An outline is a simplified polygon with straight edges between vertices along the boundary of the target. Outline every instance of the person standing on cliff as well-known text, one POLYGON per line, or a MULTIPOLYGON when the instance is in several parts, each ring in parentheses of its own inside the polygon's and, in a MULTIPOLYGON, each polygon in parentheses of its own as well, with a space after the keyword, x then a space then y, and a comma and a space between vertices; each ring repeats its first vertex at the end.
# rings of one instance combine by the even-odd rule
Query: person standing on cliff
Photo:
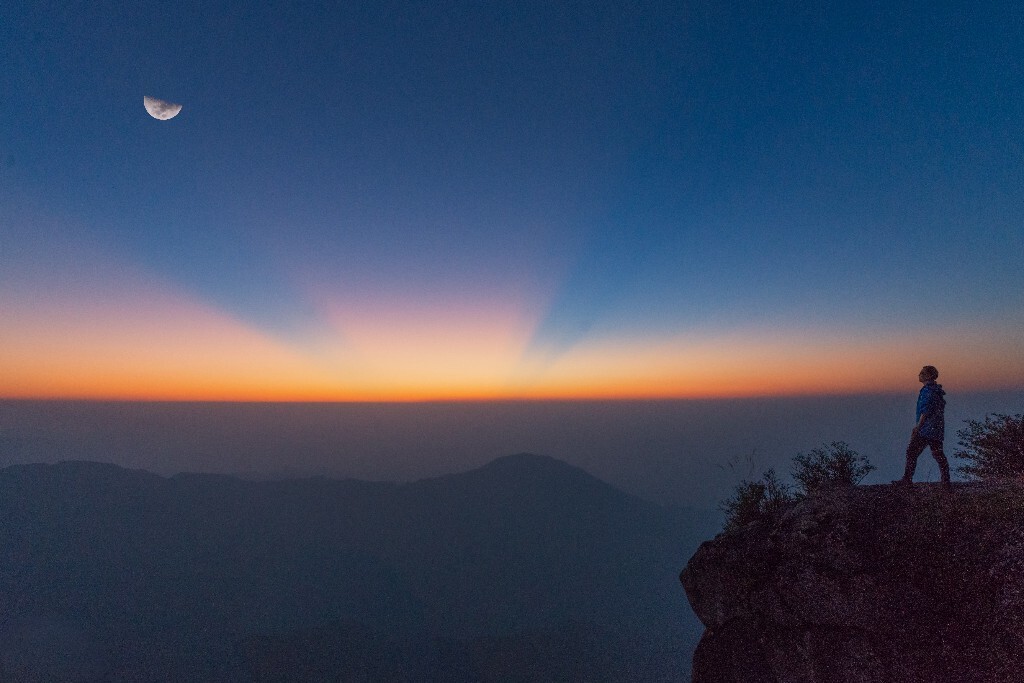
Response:
POLYGON ((918 397, 916 412, 917 422, 912 431, 911 439, 906 451, 905 471, 902 479, 896 480, 892 483, 903 485, 911 485, 919 455, 928 447, 939 466, 942 485, 948 491, 951 487, 949 463, 943 451, 945 394, 941 385, 936 382, 938 371, 934 366, 923 366, 918 378, 923 384, 918 397))

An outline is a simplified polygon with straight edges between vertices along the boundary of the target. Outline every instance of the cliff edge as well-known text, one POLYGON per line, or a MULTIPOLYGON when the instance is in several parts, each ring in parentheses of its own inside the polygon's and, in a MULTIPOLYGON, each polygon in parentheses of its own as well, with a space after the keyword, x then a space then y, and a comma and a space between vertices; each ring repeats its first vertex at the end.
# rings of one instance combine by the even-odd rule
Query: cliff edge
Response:
POLYGON ((800 500, 774 517, 758 521, 703 543, 679 576, 691 605, 706 629, 693 658, 693 683, 784 681, 788 683, 861 682, 1018 681, 1024 676, 1024 484, 1004 482, 959 484, 948 494, 934 484, 917 484, 912 487, 881 485, 839 488, 800 500))

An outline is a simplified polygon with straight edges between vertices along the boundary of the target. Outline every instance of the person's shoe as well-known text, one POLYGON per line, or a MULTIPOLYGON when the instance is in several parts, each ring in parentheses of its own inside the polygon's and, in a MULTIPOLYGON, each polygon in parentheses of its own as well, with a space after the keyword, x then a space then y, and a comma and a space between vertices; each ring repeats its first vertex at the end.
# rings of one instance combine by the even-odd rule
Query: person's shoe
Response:
POLYGON ((944 493, 951 493, 953 489, 950 481, 946 480, 941 482, 941 488, 944 493))
POLYGON ((909 486, 912 484, 912 480, 904 478, 900 478, 902 479, 893 480, 891 484, 898 486, 909 486))

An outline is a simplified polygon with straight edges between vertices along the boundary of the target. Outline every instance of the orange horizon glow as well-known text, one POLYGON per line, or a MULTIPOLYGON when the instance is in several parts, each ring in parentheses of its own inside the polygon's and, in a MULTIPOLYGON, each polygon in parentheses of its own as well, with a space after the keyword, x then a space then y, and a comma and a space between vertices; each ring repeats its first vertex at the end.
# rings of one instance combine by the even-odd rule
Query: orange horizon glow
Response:
POLYGON ((1003 325, 945 324, 941 329, 877 330, 753 326, 645 336, 605 330, 558 349, 536 349, 534 338, 546 311, 543 292, 525 290, 440 296, 414 293, 384 301, 319 293, 313 298, 328 332, 313 339, 283 340, 104 254, 66 245, 63 253, 37 251, 41 263, 10 276, 0 295, 0 398, 177 401, 309 402, 375 402, 694 399, 881 393, 915 390, 918 368, 927 363, 940 368, 940 381, 958 392, 1024 388, 1024 327, 1009 320, 1003 325))
POLYGON ((367 306, 334 313, 335 337, 307 345, 283 342, 214 308, 140 281, 122 287, 82 293, 71 290, 53 298, 0 302, 0 398, 186 401, 326 402, 383 402, 728 398, 902 392, 913 390, 921 364, 937 365, 941 381, 960 392, 1024 387, 1024 363, 1015 352, 1023 341, 1018 327, 980 331, 970 327, 893 333, 752 328, 684 335, 625 339, 596 335, 550 355, 530 348, 538 316, 514 302, 483 309, 408 311, 367 306))
POLYGON ((1024 387, 1024 370, 1005 366, 1011 348, 983 337, 967 344, 976 352, 967 358, 922 343, 929 335, 872 341, 842 340, 791 333, 753 331, 698 340, 679 339, 584 342, 552 360, 530 360, 523 336, 503 341, 493 328, 479 332, 479 352, 467 344, 454 354, 442 347, 381 345, 376 355, 371 334, 359 346, 346 346, 333 355, 308 355, 206 309, 166 307, 159 315, 130 322, 107 317, 99 328, 87 331, 71 321, 22 320, 22 329, 33 328, 35 333, 4 341, 0 369, 0 397, 11 399, 79 399, 102 400, 284 402, 377 402, 696 399, 802 396, 905 392, 916 387, 915 374, 924 361, 939 367, 947 387, 966 392, 1024 387))

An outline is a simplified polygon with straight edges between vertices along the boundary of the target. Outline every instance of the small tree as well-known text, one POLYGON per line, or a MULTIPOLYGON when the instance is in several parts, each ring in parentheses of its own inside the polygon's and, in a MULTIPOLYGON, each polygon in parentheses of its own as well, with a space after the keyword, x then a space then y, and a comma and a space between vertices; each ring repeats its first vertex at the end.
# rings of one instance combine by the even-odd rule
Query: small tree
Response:
POLYGON ((854 451, 844 442, 834 442, 829 445, 813 449, 806 455, 801 453, 794 457, 792 475, 800 490, 796 493, 780 480, 774 469, 768 469, 760 481, 743 480, 734 490, 733 496, 722 503, 719 508, 726 514, 725 531, 735 530, 751 522, 776 516, 788 505, 809 494, 836 486, 852 486, 858 484, 867 474, 876 468, 865 458, 854 451))
POLYGON ((957 468, 959 472, 969 477, 978 479, 1020 477, 1024 476, 1024 415, 989 414, 985 417, 983 422, 975 420, 966 420, 967 427, 957 432, 959 449, 954 453, 955 457, 966 460, 967 464, 961 465, 957 468))
POLYGON ((774 515, 779 513, 785 508, 787 504, 796 500, 790 489, 789 485, 782 483, 775 472, 774 468, 770 468, 764 473, 763 478, 765 489, 765 495, 763 507, 763 513, 767 515, 774 515))
POLYGON ((807 454, 800 453, 793 458, 793 477, 804 496, 824 489, 839 486, 852 486, 857 484, 869 473, 875 469, 866 458, 850 448, 845 442, 838 441, 826 446, 813 449, 807 454))
POLYGON ((777 514, 784 508, 786 504, 795 500, 787 485, 782 483, 773 469, 769 469, 764 474, 762 480, 757 482, 743 481, 735 488, 733 496, 722 503, 720 508, 726 515, 725 530, 735 530, 751 522, 777 514))
POLYGON ((733 496, 720 503, 720 509, 726 514, 725 531, 735 530, 761 518, 766 491, 763 482, 753 482, 744 480, 739 483, 734 490, 733 496))

